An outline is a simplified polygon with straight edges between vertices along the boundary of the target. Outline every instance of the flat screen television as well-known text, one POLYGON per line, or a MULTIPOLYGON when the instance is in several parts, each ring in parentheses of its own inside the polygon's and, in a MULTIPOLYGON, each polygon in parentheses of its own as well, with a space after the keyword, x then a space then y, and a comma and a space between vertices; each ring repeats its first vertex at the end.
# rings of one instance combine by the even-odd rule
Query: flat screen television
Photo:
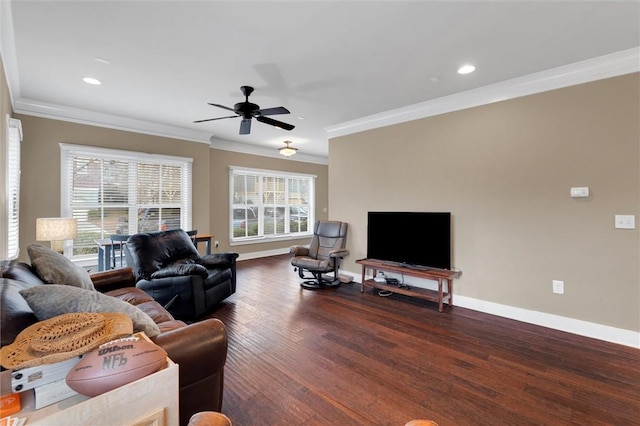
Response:
POLYGON ((367 258, 391 262, 417 268, 428 268, 451 269, 451 213, 447 212, 368 212, 367 245, 367 258))

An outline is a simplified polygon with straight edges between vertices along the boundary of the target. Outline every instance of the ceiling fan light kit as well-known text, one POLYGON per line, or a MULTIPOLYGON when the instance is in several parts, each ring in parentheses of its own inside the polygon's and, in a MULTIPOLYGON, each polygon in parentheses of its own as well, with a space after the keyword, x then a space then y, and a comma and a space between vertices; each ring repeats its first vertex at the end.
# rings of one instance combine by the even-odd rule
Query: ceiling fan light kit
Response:
POLYGON ((284 141, 284 142, 286 146, 284 147, 279 148, 279 150, 278 150, 280 154, 286 157, 289 157, 297 153, 297 149, 289 146, 290 142, 292 141, 284 141))
POLYGON ((245 102, 236 103, 233 108, 218 104, 212 103, 208 104, 214 106, 236 113, 236 115, 200 120, 194 121, 194 123, 198 123, 223 119, 241 117, 242 119, 240 126, 239 134, 249 134, 251 129, 251 120, 255 117, 257 121, 289 131, 295 128, 296 126, 273 119, 265 116, 273 115, 286 114, 291 113, 284 106, 260 109, 259 105, 249 102, 249 97, 254 90, 251 86, 241 86, 241 90, 245 97, 245 102))

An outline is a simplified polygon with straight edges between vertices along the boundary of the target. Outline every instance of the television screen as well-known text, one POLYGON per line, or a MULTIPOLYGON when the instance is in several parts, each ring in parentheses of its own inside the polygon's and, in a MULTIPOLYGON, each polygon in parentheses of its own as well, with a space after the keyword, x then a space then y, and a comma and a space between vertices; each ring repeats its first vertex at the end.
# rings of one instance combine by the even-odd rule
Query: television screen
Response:
POLYGON ((367 246, 367 258, 399 263, 414 267, 430 267, 442 269, 451 269, 451 213, 447 212, 368 212, 367 246))

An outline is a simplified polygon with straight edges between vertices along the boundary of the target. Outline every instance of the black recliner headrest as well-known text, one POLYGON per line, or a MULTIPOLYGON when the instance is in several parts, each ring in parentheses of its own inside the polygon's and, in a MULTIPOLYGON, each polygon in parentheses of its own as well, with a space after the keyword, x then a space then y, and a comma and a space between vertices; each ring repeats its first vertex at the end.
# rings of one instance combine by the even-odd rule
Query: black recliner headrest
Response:
POLYGON ((192 241, 185 231, 181 229, 175 229, 173 230, 134 234, 127 239, 126 248, 129 258, 128 260, 133 268, 138 278, 149 279, 152 274, 167 265, 183 259, 199 259, 200 256, 192 241))

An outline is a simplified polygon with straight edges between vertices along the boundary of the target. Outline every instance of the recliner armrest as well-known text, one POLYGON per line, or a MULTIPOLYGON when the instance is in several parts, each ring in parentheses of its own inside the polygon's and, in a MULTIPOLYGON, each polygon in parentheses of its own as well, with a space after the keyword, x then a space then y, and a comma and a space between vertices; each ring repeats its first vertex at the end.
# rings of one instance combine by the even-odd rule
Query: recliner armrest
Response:
POLYGON ((309 248, 308 246, 304 246, 296 245, 298 246, 294 246, 290 247, 289 253, 293 254, 294 257, 299 256, 308 256, 309 254, 309 248))
POLYGON ((120 268, 112 270, 92 273, 90 277, 96 289, 101 292, 105 292, 116 289, 128 287, 135 287, 136 281, 134 273, 132 268, 120 268))
POLYGON ((339 249, 337 250, 333 250, 328 253, 329 256, 332 257, 338 257, 342 258, 347 256, 349 253, 350 252, 346 249, 339 249))
POLYGON ((223 369, 226 362, 228 343, 225 325, 219 319, 206 319, 184 327, 165 332, 150 339, 161 347, 167 352, 169 358, 180 366, 180 386, 184 387, 197 382, 208 376, 220 373, 223 369))
POLYGON ((232 267, 237 258, 238 258, 239 254, 234 252, 224 252, 220 253, 215 253, 207 255, 195 261, 206 268, 225 268, 232 267))

